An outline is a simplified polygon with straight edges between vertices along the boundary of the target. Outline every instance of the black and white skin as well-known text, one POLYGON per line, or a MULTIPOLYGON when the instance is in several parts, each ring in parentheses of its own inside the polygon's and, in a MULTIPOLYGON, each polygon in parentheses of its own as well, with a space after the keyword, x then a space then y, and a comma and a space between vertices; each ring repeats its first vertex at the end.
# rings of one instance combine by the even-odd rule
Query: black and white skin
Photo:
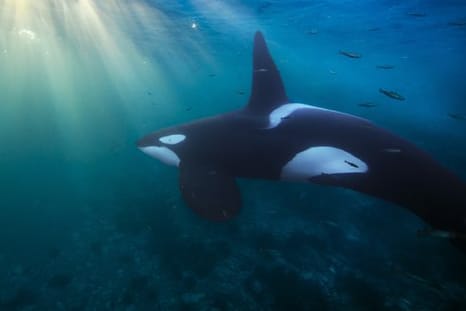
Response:
POLYGON ((241 194, 236 182, 236 178, 246 178, 306 182, 347 188, 395 203, 413 212, 433 228, 433 232, 440 232, 457 246, 466 252, 466 183, 413 144, 375 125, 369 121, 352 115, 304 104, 289 101, 279 72, 270 54, 262 34, 257 32, 254 39, 252 85, 250 99, 246 106, 238 110, 153 132, 138 141, 138 149, 168 165, 179 167, 179 187, 186 204, 203 217, 216 221, 226 220, 236 215, 242 206, 241 194))

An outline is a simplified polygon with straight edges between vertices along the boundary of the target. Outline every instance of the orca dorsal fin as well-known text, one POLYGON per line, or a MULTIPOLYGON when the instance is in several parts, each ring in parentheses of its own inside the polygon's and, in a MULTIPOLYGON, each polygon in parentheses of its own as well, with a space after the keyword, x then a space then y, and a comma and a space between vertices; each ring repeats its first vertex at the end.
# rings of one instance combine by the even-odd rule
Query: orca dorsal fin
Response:
POLYGON ((253 57, 253 64, 252 85, 250 99, 247 107, 249 111, 259 114, 268 114, 276 108, 288 102, 284 86, 279 72, 270 54, 264 38, 261 32, 257 31, 254 38, 253 57))

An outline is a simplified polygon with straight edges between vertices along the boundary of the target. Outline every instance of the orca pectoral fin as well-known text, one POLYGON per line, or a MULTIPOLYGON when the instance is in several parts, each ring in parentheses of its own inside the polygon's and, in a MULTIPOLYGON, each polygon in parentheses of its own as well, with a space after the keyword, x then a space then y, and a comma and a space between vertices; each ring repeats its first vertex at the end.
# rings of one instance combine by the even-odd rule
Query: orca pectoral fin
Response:
POLYGON ((180 190, 185 201, 189 207, 204 218, 214 221, 222 221, 227 220, 235 216, 241 208, 242 202, 239 188, 234 177, 217 170, 191 165, 185 165, 181 162, 180 167, 180 190))

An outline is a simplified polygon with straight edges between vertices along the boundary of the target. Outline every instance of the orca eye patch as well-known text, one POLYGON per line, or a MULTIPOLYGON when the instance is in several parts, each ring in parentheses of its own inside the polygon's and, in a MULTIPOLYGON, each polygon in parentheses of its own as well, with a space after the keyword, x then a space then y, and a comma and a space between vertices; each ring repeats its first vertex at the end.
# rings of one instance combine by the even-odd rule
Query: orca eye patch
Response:
POLYGON ((159 138, 159 141, 162 143, 172 145, 178 144, 186 139, 186 136, 181 134, 175 134, 171 135, 165 136, 159 138))

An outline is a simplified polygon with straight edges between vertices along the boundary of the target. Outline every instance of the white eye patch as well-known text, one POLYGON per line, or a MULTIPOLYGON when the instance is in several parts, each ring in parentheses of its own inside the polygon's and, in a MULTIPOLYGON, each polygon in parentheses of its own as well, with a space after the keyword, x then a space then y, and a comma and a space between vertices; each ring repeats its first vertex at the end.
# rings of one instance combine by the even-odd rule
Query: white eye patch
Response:
POLYGON ((185 140, 186 138, 186 136, 181 134, 172 134, 174 135, 170 135, 162 137, 159 138, 159 141, 165 144, 174 145, 179 143, 185 140))

